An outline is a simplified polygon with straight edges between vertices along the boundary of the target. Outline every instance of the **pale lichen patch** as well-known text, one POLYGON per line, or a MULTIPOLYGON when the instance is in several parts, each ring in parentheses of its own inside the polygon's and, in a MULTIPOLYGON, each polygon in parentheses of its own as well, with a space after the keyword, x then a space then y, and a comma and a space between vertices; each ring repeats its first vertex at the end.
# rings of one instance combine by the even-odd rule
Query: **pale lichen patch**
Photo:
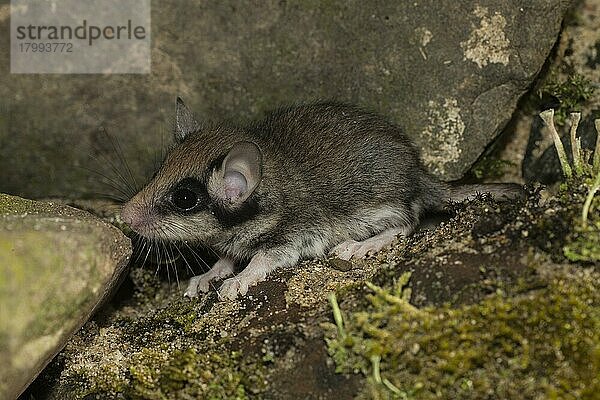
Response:
POLYGON ((430 42, 433 37, 433 35, 431 31, 424 27, 420 27, 414 30, 416 41, 420 47, 426 47, 430 42))
POLYGON ((464 59, 475 62, 480 69, 490 64, 498 64, 507 65, 509 61, 509 46, 510 42, 506 36, 504 30, 506 26, 506 18, 496 11, 492 16, 489 16, 487 8, 477 6, 473 13, 480 19, 480 25, 471 31, 471 33, 466 41, 461 42, 461 47, 464 53, 464 59))
POLYGON ((424 27, 419 27, 414 30, 414 37, 410 40, 411 44, 415 44, 418 48, 423 58, 423 59, 427 60, 427 55, 424 49, 430 42, 433 37, 433 35, 431 31, 424 27))
POLYGON ((446 166, 455 162, 459 159, 461 152, 461 145, 465 128, 465 124, 462 119, 460 114, 461 110, 456 99, 450 98, 446 98, 443 104, 435 101, 429 101, 428 106, 428 122, 422 132, 423 159, 427 167, 432 171, 439 174, 444 174, 446 171, 446 166))

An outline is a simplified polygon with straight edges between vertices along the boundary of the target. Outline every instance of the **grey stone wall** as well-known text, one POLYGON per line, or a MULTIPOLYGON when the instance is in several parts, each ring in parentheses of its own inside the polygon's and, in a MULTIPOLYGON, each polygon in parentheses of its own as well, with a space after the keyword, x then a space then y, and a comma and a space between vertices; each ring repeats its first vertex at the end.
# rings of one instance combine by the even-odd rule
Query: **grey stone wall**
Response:
POLYGON ((100 132, 104 130, 117 139, 134 174, 142 177, 154 165, 156 153, 169 141, 175 98, 181 95, 200 118, 240 120, 257 117, 269 109, 283 104, 320 99, 337 99, 358 104, 388 116, 405 129, 423 149, 423 158, 430 169, 445 179, 459 179, 508 121, 520 96, 528 89, 558 37, 561 21, 569 2, 560 0, 502 1, 278 1, 242 2, 231 0, 207 1, 163 1, 152 3, 152 74, 143 75, 9 75, 9 5, 0 6, 0 124, 0 191, 33 197, 90 195, 109 192, 88 169, 111 175, 110 162, 119 170, 124 170, 113 147, 100 132))

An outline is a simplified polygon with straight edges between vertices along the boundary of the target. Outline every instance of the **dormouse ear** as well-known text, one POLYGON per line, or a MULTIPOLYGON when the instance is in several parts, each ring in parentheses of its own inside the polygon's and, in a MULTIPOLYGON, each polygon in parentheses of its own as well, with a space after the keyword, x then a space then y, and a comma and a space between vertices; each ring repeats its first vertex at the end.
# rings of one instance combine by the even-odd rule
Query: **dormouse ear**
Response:
POLYGON ((217 177, 215 192, 228 204, 238 205, 244 202, 254 191, 260 182, 262 177, 262 154, 257 145, 251 142, 242 141, 235 144, 225 158, 219 171, 216 171, 217 177))
POLYGON ((179 143, 183 142, 186 137, 190 134, 196 132, 200 129, 200 124, 196 120, 192 112, 185 105, 183 101, 180 97, 177 97, 176 106, 176 111, 175 130, 174 134, 176 142, 179 143))

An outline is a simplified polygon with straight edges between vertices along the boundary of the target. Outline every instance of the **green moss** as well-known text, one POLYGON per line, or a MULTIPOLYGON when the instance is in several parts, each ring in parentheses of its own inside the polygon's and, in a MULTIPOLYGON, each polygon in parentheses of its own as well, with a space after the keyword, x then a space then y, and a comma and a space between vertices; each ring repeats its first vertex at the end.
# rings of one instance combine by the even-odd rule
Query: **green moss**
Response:
MULTIPOLYGON (((571 232, 567 237, 565 246, 563 248, 564 255, 571 261, 596 262, 600 261, 600 198, 596 195, 591 198, 590 206, 588 212, 585 217, 578 215, 572 219, 573 223, 573 227, 571 232)), ((568 194, 564 194, 564 198, 569 199, 568 194)), ((583 203, 577 204, 580 209, 583 203)), ((590 185, 586 185, 589 191, 590 185)), ((567 190, 569 190, 569 185, 567 185, 567 190)))
POLYGON ((368 383, 360 396, 374 399, 405 398, 432 399, 533 398, 593 399, 600 389, 600 294, 597 276, 582 271, 577 276, 559 275, 548 279, 547 286, 518 297, 510 298, 496 294, 479 303, 455 309, 448 306, 418 309, 409 304, 402 294, 403 280, 390 290, 373 287, 374 294, 367 296, 370 304, 367 309, 350 313, 345 318, 343 330, 333 326, 328 329, 327 340, 329 352, 341 372, 365 374, 368 383))
POLYGON ((161 352, 145 351, 138 355, 130 369, 132 380, 132 387, 129 396, 133 398, 158 399, 172 397, 175 393, 179 399, 183 394, 193 398, 220 398, 243 399, 247 398, 246 390, 243 384, 243 377, 241 371, 236 368, 232 368, 232 363, 236 358, 226 359, 213 353, 203 354, 192 348, 180 351, 176 351, 167 355, 161 352))
MULTIPOLYGON (((562 250, 564 256, 569 260, 575 262, 581 261, 586 262, 595 262, 600 261, 600 197, 592 195, 588 211, 584 217, 581 212, 584 208, 585 201, 588 196, 592 186, 592 179, 587 176, 581 176, 567 180, 561 187, 559 193, 557 203, 560 208, 565 211, 560 213, 564 219, 563 225, 568 233, 565 237, 563 246, 557 247, 562 250)), ((585 165, 586 169, 590 169, 587 174, 591 177, 591 170, 589 165, 585 165)))
POLYGON ((507 169, 511 167, 515 167, 515 164, 507 160, 499 159, 488 157, 483 157, 473 166, 470 172, 474 178, 480 180, 484 178, 492 179, 496 179, 501 177, 505 174, 507 169))
POLYGON ((596 221, 594 224, 582 225, 578 225, 570 236, 569 239, 569 243, 565 245, 563 250, 566 257, 570 260, 575 262, 579 261, 590 262, 600 261, 600 221, 596 221))
POLYGON ((593 95, 595 87, 590 80, 586 79, 583 75, 575 73, 570 75, 564 80, 559 80, 557 73, 552 73, 537 94, 541 98, 545 95, 554 97, 559 100, 560 106, 555 111, 555 123, 560 126, 564 126, 567 120, 568 116, 571 112, 581 111, 582 107, 593 95))
POLYGON ((241 353, 220 351, 204 351, 195 347, 174 350, 165 345, 161 348, 144 348, 132 355, 123 369, 121 364, 107 363, 98 369, 80 368, 75 375, 66 378, 77 396, 83 396, 95 394, 108 398, 123 397, 131 399, 171 399, 192 398, 215 399, 247 399, 249 393, 257 393, 264 389, 262 370, 248 361, 243 359, 241 353))

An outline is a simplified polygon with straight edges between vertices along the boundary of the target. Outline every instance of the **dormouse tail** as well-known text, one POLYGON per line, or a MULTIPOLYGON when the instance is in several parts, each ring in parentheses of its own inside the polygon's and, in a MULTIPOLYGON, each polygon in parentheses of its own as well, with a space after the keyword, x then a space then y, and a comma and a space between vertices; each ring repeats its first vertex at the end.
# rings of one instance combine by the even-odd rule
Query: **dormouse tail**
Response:
POLYGON ((521 185, 513 183, 497 183, 495 184, 478 184, 454 186, 448 186, 447 195, 447 201, 458 202, 474 199, 479 194, 490 194, 494 200, 501 201, 505 201, 523 198, 526 195, 524 189, 521 185))
POLYGON ((526 192, 523 186, 515 183, 468 184, 459 185, 442 182, 433 177, 428 177, 426 189, 427 196, 422 196, 426 200, 422 205, 421 210, 437 211, 444 211, 447 207, 449 202, 461 202, 474 199, 479 195, 489 194, 495 201, 507 201, 525 198, 526 192))

